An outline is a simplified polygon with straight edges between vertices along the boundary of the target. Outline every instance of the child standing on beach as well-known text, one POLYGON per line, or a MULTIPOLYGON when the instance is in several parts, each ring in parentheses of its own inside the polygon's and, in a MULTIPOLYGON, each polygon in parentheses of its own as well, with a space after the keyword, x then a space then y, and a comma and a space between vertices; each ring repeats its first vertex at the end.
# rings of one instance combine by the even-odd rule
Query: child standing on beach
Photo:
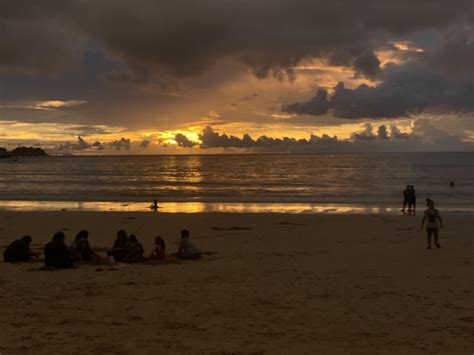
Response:
POLYGON ((434 208, 436 203, 431 199, 427 199, 427 203, 428 209, 425 210, 420 229, 422 230, 426 220, 427 245, 427 249, 431 249, 431 242, 432 234, 434 237, 434 242, 437 248, 440 248, 440 244, 438 243, 439 231, 440 228, 443 229, 443 223, 438 210, 434 208))

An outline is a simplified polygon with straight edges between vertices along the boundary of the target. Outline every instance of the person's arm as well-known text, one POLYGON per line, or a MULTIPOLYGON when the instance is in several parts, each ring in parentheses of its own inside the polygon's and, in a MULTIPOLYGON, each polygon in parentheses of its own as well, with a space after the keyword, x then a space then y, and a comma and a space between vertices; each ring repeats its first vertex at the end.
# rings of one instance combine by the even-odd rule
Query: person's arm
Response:
POLYGON ((437 216, 440 223, 440 228, 443 229, 443 222, 441 217, 438 213, 438 216, 437 216))
POLYGON ((426 219, 426 215, 424 215, 421 223, 420 230, 422 230, 426 219))
POLYGON ((40 253, 32 251, 31 249, 28 249, 28 255, 33 258, 38 258, 40 254, 40 253))

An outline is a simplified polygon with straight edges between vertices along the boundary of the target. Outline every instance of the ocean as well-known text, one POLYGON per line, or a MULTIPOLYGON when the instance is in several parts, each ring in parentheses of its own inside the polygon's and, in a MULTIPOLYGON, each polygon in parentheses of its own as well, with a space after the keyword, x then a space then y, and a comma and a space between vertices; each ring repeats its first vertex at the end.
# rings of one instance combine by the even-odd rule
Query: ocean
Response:
POLYGON ((474 198, 474 152, 458 153, 405 153, 357 154, 266 155, 199 155, 177 156, 94 156, 27 158, 20 158, 16 161, 0 158, 0 208, 25 210, 36 209, 143 210, 156 198, 165 211, 175 212, 204 211, 283 211, 308 212, 372 210, 399 211, 402 201, 402 192, 407 183, 415 186, 419 206, 424 208, 424 200, 429 197, 435 200, 440 209, 467 211, 472 209, 474 198), (449 185, 450 181, 456 182, 454 188, 449 185))

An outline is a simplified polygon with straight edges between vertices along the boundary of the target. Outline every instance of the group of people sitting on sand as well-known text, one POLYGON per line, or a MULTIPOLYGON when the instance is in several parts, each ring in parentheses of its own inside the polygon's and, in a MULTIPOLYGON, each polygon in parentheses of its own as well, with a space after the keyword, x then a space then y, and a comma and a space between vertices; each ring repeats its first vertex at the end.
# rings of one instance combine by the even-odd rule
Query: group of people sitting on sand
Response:
MULTIPOLYGON (((74 267, 76 262, 83 261, 95 264, 99 263, 101 258, 91 247, 89 241, 89 232, 86 230, 82 230, 76 235, 75 239, 69 247, 65 244, 65 234, 62 232, 55 233, 51 241, 44 248, 44 261, 46 269, 57 269, 74 267)), ((117 237, 112 247, 107 252, 109 263, 120 262, 129 263, 133 263, 151 260, 157 260, 162 261, 166 260, 166 247, 164 239, 158 235, 155 239, 155 245, 153 251, 149 256, 145 256, 145 251, 142 245, 138 240, 136 236, 132 234, 128 236, 125 230, 118 230, 117 237)), ((39 253, 36 253, 30 249, 32 238, 28 235, 12 242, 6 249, 4 253, 4 261, 9 263, 28 262, 39 257, 39 253)), ((197 259, 201 258, 202 252, 189 240, 190 234, 188 230, 182 230, 180 242, 176 256, 181 259, 197 259)))

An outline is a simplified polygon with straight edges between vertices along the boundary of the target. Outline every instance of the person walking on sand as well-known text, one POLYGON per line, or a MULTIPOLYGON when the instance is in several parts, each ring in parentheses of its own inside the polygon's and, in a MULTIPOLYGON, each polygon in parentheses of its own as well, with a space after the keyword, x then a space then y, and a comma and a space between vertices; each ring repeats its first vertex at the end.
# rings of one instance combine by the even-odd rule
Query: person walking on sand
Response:
POLYGON ((440 248, 440 244, 438 243, 439 233, 439 229, 443 227, 443 222, 440 215, 438 210, 435 207, 435 202, 430 199, 426 199, 427 203, 428 209, 425 210, 423 218, 421 224, 420 230, 422 231, 426 221, 427 246, 427 249, 431 249, 431 241, 433 235, 434 237, 434 242, 437 248, 440 248))

